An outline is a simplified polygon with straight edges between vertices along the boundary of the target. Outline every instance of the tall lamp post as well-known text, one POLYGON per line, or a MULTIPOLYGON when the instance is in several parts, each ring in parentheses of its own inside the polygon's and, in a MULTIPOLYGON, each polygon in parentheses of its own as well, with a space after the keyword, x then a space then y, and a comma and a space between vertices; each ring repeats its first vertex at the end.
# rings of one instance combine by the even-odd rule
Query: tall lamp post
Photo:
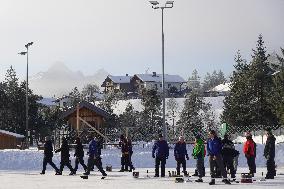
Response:
POLYGON ((163 109, 162 107, 163 113, 163 134, 165 139, 167 139, 167 127, 165 121, 165 82, 164 65, 164 27, 164 9, 171 8, 173 8, 173 5, 174 1, 166 1, 165 5, 163 6, 159 6, 159 2, 157 1, 148 1, 152 4, 152 8, 155 9, 161 9, 162 13, 162 103, 163 109))
POLYGON ((29 146, 29 134, 30 136, 29 129, 29 120, 28 113, 29 109, 28 102, 28 69, 29 71, 28 62, 28 54, 29 46, 33 45, 33 42, 32 42, 25 44, 26 50, 27 51, 23 52, 17 53, 21 55, 26 55, 27 57, 26 73, 26 106, 25 104, 26 108, 26 117, 25 115, 26 119, 26 144, 28 148, 29 146))

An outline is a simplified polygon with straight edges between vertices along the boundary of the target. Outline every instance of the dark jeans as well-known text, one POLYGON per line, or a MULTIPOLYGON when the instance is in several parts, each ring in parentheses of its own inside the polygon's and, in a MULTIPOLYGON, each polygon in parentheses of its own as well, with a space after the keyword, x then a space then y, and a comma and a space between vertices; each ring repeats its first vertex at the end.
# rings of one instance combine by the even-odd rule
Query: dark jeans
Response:
POLYGON ((129 159, 129 154, 122 154, 121 159, 121 169, 124 170, 128 170, 128 168, 130 165, 129 166, 130 162, 129 164, 130 157, 129 159))
POLYGON ((267 164, 267 172, 266 176, 268 177, 272 177, 276 176, 275 163, 274 158, 269 158, 271 159, 267 159, 266 166, 267 164))
POLYGON ((235 172, 233 161, 234 158, 231 156, 223 156, 224 166, 224 167, 226 170, 230 170, 231 178, 235 178, 236 170, 235 172))
POLYGON ((67 166, 71 172, 74 172, 74 169, 73 169, 69 160, 67 161, 68 160, 64 160, 60 162, 60 172, 62 172, 64 168, 64 166, 67 166))
POLYGON ((255 157, 251 156, 246 156, 247 160, 247 162, 249 169, 250 173, 252 174, 256 173, 256 170, 255 157))
POLYGON ((215 170, 216 164, 217 166, 221 172, 221 173, 223 177, 223 178, 227 178, 227 173, 225 169, 224 170, 224 165, 222 156, 219 154, 214 157, 216 157, 215 161, 213 158, 214 156, 209 156, 210 170, 211 178, 215 178, 215 170))
POLYGON ((130 170, 131 170, 135 169, 132 162, 132 154, 134 153, 130 153, 129 158, 129 162, 130 170))
POLYGON ((203 158, 197 158, 196 161, 196 165, 197 171, 199 178, 201 178, 205 175, 204 160, 203 158))
POLYGON ((95 165, 102 174, 102 175, 106 176, 104 175, 107 175, 103 169, 100 163, 99 158, 89 157, 88 159, 88 163, 87 168, 88 166, 87 171, 87 173, 90 173, 90 171, 94 165, 95 165))
POLYGON ((177 165, 177 169, 176 167, 177 171, 177 175, 180 175, 180 167, 182 164, 183 170, 183 172, 186 173, 186 162, 185 158, 178 158, 176 159, 177 165))
POLYGON ((166 157, 156 157, 155 160, 155 176, 159 176, 159 167, 161 163, 161 176, 164 177, 165 175, 165 171, 166 157))
POLYGON ((52 161, 52 158, 45 158, 44 156, 43 163, 43 167, 42 172, 45 173, 47 164, 49 163, 56 171, 57 172, 59 172, 59 170, 56 166, 52 161))
POLYGON ((84 164, 84 160, 83 157, 76 157, 75 162, 75 166, 74 170, 77 171, 78 169, 79 162, 81 165, 82 165, 85 171, 87 170, 87 166, 84 164))

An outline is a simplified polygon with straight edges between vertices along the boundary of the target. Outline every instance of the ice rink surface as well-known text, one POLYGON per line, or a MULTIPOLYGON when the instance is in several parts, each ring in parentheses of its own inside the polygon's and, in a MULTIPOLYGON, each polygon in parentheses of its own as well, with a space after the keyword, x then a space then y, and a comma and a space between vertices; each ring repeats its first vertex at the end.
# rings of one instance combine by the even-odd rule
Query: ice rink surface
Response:
MULTIPOLYGON (((277 171, 277 175, 274 180, 261 181, 262 175, 262 171, 265 175, 266 169, 264 168, 259 168, 255 177, 253 183, 233 183, 230 185, 226 185, 220 181, 222 179, 216 179, 216 186, 209 186, 208 183, 210 181, 209 170, 206 168, 206 177, 203 178, 204 182, 202 183, 195 183, 194 181, 197 177, 184 177, 185 182, 181 183, 175 183, 175 178, 171 177, 168 177, 168 171, 174 171, 174 168, 166 169, 167 176, 164 178, 154 178, 154 169, 144 169, 145 168, 136 170, 140 174, 139 178, 133 178, 132 173, 126 172, 118 172, 118 170, 114 170, 111 172, 107 172, 108 176, 103 180, 101 180, 101 174, 96 171, 91 173, 88 179, 81 179, 82 172, 78 172, 76 176, 69 176, 69 170, 63 171, 63 175, 54 175, 55 172, 49 171, 44 175, 39 175, 40 171, 22 172, 24 171, 0 171, 0 189, 86 189, 90 188, 115 189, 126 189, 130 188, 145 189, 168 189, 180 188, 203 189, 212 187, 213 188, 227 188, 234 189, 232 188, 253 189, 251 188, 264 189, 268 188, 275 189, 284 189, 284 168, 278 169, 277 171), (149 172, 147 177, 147 170, 149 172)), ((241 174, 247 172, 247 168, 238 169, 237 180, 240 180, 241 174)), ((194 170, 189 168, 190 175, 192 175, 194 170)))

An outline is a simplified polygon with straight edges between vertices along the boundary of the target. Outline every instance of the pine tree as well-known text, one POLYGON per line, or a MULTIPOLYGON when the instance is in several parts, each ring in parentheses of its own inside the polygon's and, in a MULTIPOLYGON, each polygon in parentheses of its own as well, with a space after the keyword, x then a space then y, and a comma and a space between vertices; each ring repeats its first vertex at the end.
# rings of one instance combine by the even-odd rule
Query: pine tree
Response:
POLYGON ((258 39, 256 48, 253 52, 252 58, 253 58, 250 66, 250 70, 248 76, 248 81, 250 89, 252 99, 250 103, 250 116, 252 120, 252 124, 256 127, 257 131, 266 127, 275 127, 278 123, 277 117, 273 111, 273 107, 270 101, 272 97, 272 88, 273 84, 272 77, 272 71, 267 61, 267 57, 263 39, 261 34, 258 39))
POLYGON ((188 88, 189 88, 195 91, 199 91, 201 86, 200 85, 200 75, 199 77, 198 72, 195 68, 192 73, 192 75, 193 76, 189 77, 187 84, 188 88))
POLYGON ((140 132, 144 137, 146 141, 150 141, 160 133, 162 132, 162 124, 161 111, 161 107, 162 103, 161 98, 158 94, 156 90, 150 89, 152 90, 146 90, 146 89, 142 91, 142 95, 141 104, 143 105, 144 109, 140 114, 140 132))
POLYGON ((169 132, 169 138, 173 139, 177 138, 175 124, 176 124, 175 122, 178 112, 178 104, 175 98, 170 98, 167 103, 166 106, 167 104, 167 115, 170 120, 172 120, 172 125, 168 128, 169 132))
POLYGON ((205 126, 203 120, 202 112, 204 112, 204 107, 207 107, 203 97, 201 97, 198 93, 194 92, 192 92, 184 102, 184 107, 180 115, 180 118, 178 126, 178 133, 180 133, 185 136, 186 140, 193 140, 194 135, 198 133, 202 133, 206 131, 205 126))
POLYGON ((69 92, 70 103, 73 108, 75 106, 82 101, 81 95, 77 87, 74 87, 70 93, 69 92))

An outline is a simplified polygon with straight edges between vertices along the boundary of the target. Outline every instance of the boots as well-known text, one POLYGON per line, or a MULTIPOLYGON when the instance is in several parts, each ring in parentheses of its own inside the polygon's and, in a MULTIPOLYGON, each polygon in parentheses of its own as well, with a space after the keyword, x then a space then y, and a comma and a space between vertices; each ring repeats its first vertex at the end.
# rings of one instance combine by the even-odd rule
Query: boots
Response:
POLYGON ((227 179, 223 179, 222 182, 224 182, 226 184, 231 184, 229 180, 227 179))
POLYGON ((204 179, 200 178, 196 180, 194 181, 196 182, 203 182, 203 180, 204 179))
POLYGON ((209 185, 215 185, 215 179, 211 179, 211 182, 210 180, 209 185))

